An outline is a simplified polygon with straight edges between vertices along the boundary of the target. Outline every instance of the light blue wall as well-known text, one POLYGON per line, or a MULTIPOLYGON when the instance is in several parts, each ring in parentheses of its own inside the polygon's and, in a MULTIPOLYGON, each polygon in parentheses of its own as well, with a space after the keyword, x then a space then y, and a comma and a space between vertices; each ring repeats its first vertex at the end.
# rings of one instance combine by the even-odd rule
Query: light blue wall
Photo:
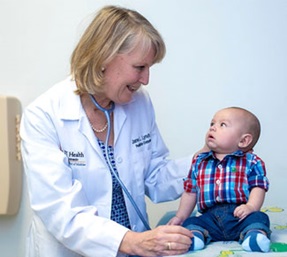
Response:
MULTIPOLYGON (((90 14, 104 4, 118 4, 137 9, 149 19, 161 32, 167 44, 167 55, 162 64, 152 67, 149 89, 154 102, 159 126, 173 157, 178 157, 195 152, 203 145, 203 139, 213 113, 220 108, 235 105, 250 109, 260 118, 262 125, 262 135, 255 150, 265 160, 271 184, 266 200, 266 205, 278 205, 285 206, 287 177, 286 151, 287 83, 287 1, 283 0, 179 0, 144 0, 117 1, 91 0, 24 0, 0 0, 0 93, 17 96, 22 103, 23 108, 41 93, 68 74, 70 54, 88 20, 90 14)), ((0 217, 0 255, 4 257, 24 257, 25 237, 28 231, 30 212, 25 184, 22 204, 18 215, 10 217, 0 217)), ((149 205, 153 225, 165 209, 176 208, 176 203, 162 207, 149 205)))

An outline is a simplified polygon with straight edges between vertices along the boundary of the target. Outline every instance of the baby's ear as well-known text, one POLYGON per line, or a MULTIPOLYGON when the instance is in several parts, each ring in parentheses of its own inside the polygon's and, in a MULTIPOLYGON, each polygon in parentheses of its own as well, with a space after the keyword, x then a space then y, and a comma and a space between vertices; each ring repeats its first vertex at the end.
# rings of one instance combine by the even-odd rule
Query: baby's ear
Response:
POLYGON ((243 134, 238 145, 238 146, 240 149, 244 149, 249 148, 247 147, 251 144, 253 140, 253 136, 250 134, 243 134))

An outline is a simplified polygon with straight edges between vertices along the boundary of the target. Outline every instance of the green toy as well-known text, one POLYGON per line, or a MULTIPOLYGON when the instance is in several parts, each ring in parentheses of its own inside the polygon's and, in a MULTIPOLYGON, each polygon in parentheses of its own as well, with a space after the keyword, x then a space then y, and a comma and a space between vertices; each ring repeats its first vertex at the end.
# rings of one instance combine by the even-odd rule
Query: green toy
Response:
POLYGON ((287 245, 286 243, 274 242, 275 243, 271 243, 271 247, 270 248, 272 252, 287 252, 287 245))

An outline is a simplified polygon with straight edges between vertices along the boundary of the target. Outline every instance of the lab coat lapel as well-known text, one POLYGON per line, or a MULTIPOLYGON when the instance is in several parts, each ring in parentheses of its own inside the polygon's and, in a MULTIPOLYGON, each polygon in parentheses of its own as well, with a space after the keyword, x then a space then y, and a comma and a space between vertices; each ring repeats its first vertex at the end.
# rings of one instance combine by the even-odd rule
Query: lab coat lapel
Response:
POLYGON ((87 139, 90 143, 91 145, 100 156, 102 156, 100 147, 94 134, 90 126, 90 124, 83 108, 80 100, 80 96, 75 94, 74 91, 76 88, 74 81, 71 81, 71 87, 62 98, 60 102, 59 114, 61 118, 63 121, 67 120, 75 122, 75 125, 79 127, 78 128, 79 132, 83 134, 87 139))
POLYGON ((124 108, 124 105, 117 105, 115 106, 114 115, 114 145, 116 145, 118 139, 125 122, 127 117, 126 112, 124 108))
POLYGON ((86 116, 84 112, 83 115, 81 115, 79 122, 79 126, 78 128, 81 133, 86 137, 88 141, 94 149, 102 158, 104 161, 104 157, 102 156, 100 147, 97 141, 97 139, 92 129, 91 128, 90 124, 87 117, 86 116))

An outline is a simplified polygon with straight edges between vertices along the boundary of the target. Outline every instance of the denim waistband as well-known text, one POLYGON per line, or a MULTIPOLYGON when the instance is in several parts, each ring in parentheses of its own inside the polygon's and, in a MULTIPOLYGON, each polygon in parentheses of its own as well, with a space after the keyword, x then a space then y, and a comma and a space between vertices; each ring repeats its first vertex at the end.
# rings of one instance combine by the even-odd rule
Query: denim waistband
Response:
POLYGON ((218 211, 216 210, 220 209, 234 209, 238 206, 244 203, 236 204, 238 203, 218 203, 214 205, 205 210, 203 213, 218 211))

